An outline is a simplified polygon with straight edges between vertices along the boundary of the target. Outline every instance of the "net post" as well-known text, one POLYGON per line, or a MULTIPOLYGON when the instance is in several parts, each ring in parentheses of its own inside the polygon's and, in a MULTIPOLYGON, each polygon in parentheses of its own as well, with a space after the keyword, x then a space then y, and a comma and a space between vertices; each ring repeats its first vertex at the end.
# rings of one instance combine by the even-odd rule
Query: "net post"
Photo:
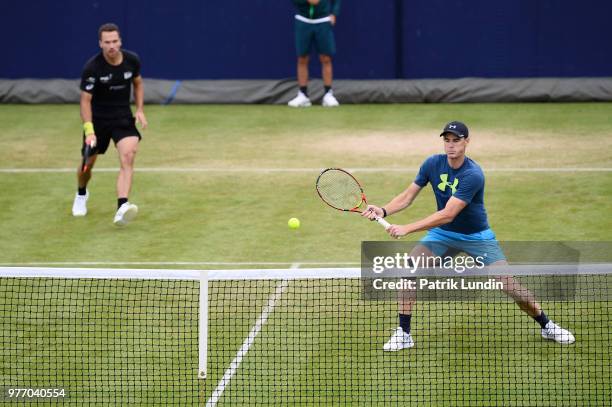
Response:
POLYGON ((207 373, 208 328, 208 271, 203 269, 200 273, 199 307, 199 345, 198 349, 199 355, 199 362, 198 379, 206 379, 207 373))

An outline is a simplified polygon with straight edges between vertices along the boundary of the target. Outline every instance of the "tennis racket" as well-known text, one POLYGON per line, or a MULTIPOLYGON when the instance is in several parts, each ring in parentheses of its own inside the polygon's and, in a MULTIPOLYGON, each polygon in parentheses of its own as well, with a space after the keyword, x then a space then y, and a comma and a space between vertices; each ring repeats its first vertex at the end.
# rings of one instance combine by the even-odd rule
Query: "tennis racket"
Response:
MULTIPOLYGON (((341 211, 361 213, 367 206, 367 202, 365 194, 359 182, 348 172, 342 169, 334 168, 329 168, 322 171, 318 177, 316 183, 316 189, 321 199, 328 205, 333 208, 341 211)), ((386 229, 391 226, 387 221, 377 215, 374 219, 386 229)))
POLYGON ((86 143, 85 146, 83 153, 81 168, 81 172, 86 172, 88 168, 88 161, 92 154, 94 147, 89 144, 86 143))

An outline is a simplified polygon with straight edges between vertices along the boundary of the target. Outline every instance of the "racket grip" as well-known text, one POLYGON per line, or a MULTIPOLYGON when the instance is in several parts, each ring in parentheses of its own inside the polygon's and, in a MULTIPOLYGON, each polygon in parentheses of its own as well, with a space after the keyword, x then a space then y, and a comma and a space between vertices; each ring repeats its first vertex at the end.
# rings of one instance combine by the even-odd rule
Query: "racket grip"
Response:
POLYGON ((378 223, 382 225, 385 229, 387 229, 392 225, 384 219, 380 217, 376 216, 375 219, 378 223))

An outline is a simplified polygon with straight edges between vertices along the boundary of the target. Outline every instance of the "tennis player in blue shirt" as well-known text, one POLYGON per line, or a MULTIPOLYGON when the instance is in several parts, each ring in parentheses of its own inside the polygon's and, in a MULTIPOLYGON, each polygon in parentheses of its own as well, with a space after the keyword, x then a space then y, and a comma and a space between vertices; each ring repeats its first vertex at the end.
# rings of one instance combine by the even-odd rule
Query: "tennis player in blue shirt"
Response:
MULTIPOLYGON (((465 155, 469 140, 469 132, 466 125, 456 120, 447 124, 440 135, 443 139, 445 154, 431 156, 422 165, 414 182, 404 191, 381 208, 371 204, 362 215, 373 220, 375 215, 385 217, 401 211, 411 204, 423 187, 430 183, 437 202, 437 211, 423 219, 404 225, 392 225, 386 230, 392 237, 397 238, 412 233, 426 230, 427 234, 412 251, 411 256, 445 256, 463 251, 474 257, 481 256, 486 266, 507 265, 506 259, 488 223, 484 202, 484 192, 485 178, 482 170, 475 162, 465 155)), ((571 332, 558 326, 546 316, 530 291, 518 284, 511 276, 498 278, 503 283, 506 294, 513 298, 520 308, 540 324, 542 337, 563 344, 571 344, 576 340, 571 332)), ((407 295, 399 297, 399 326, 382 349, 386 351, 397 351, 414 346, 414 342, 410 332, 412 310, 415 300, 407 295)))

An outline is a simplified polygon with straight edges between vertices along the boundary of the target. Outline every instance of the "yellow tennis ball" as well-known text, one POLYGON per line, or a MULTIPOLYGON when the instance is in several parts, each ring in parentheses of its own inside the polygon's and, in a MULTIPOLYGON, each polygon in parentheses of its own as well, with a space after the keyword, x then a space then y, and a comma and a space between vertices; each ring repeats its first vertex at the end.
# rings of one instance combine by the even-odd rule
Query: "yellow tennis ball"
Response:
POLYGON ((290 229, 298 229, 300 226, 300 222, 298 218, 292 218, 288 220, 288 225, 290 229))

